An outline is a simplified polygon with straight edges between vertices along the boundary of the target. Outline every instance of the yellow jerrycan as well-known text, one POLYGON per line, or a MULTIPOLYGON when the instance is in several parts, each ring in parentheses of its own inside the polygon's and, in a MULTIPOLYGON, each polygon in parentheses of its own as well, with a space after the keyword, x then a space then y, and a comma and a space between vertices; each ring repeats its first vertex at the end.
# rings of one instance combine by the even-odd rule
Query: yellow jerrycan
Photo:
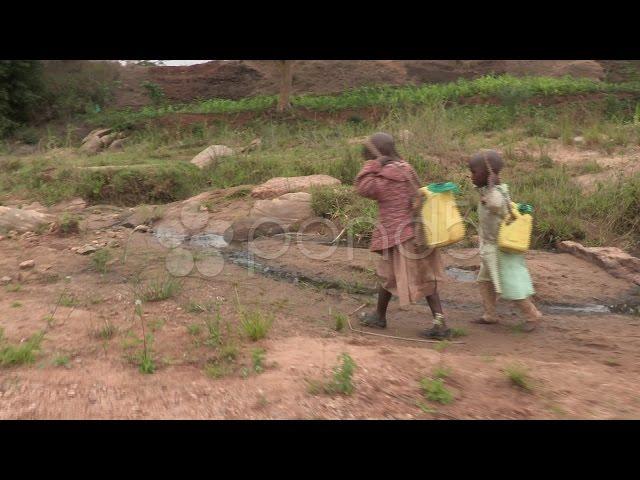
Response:
POLYGON ((527 204, 518 204, 511 202, 511 208, 512 216, 508 217, 501 223, 498 238, 498 247, 504 251, 514 253, 524 253, 529 249, 530 245, 532 230, 532 214, 533 208, 527 204))
POLYGON ((458 187, 455 183, 449 182, 444 183, 434 183, 420 189, 425 198, 422 208, 421 214, 426 241, 426 245, 430 247, 443 247, 461 241, 465 235, 465 227, 463 221, 456 203, 454 193, 460 192, 458 187))

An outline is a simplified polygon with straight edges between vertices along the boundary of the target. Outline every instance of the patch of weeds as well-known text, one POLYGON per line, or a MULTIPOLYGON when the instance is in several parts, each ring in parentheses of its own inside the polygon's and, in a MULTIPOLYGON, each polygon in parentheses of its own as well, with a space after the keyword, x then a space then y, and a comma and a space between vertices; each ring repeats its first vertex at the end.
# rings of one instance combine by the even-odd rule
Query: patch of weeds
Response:
POLYGON ((421 401, 417 401, 415 406, 419 407, 422 412, 429 414, 433 414, 437 413, 437 410, 429 406, 423 402, 421 401))
POLYGON ((424 378, 420 380, 420 386, 423 394, 427 400, 446 405, 451 403, 454 399, 453 395, 444 385, 444 380, 441 378, 430 379, 432 378, 424 378))
POLYGON ((246 336, 254 342, 266 337, 273 321, 273 315, 270 313, 265 313, 259 309, 251 310, 241 309, 240 314, 241 318, 240 325, 246 336))
POLYGON ((531 380, 527 371, 524 367, 517 365, 510 365, 505 368, 504 372, 511 384, 523 390, 528 392, 532 392, 533 388, 531 384, 531 380))
POLYGON ((211 312, 213 306, 210 302, 204 303, 198 303, 194 301, 191 301, 186 305, 185 310, 189 313, 198 313, 211 312))
POLYGON ((159 319, 148 322, 149 327, 153 333, 159 330, 164 326, 166 322, 165 319, 159 319))
POLYGON ((222 344, 222 334, 220 329, 221 319, 221 315, 219 309, 217 309, 213 318, 208 316, 203 319, 205 325, 207 329, 207 338, 204 343, 209 346, 216 347, 222 344))
POLYGON ((221 362, 217 360, 213 361, 210 361, 205 364, 204 370, 207 376, 214 378, 220 378, 228 375, 233 372, 233 366, 227 362, 221 362))
POLYGON ((608 366, 614 367, 617 366, 621 366, 621 363, 616 360, 612 358, 607 358, 609 359, 605 359, 603 363, 608 366))
POLYGON ((335 313, 333 316, 335 321, 334 328, 335 331, 340 332, 344 329, 347 323, 347 318, 345 314, 341 313, 335 313))
POLYGON ((11 308, 18 308, 22 307, 23 304, 21 302, 17 301, 16 301, 11 304, 11 308))
POLYGON ((134 313, 139 318, 141 325, 143 337, 143 348, 138 357, 139 369, 140 372, 146 374, 151 374, 155 372, 156 368, 155 362, 153 356, 153 352, 152 347, 154 338, 152 334, 146 334, 142 308, 142 303, 139 299, 135 301, 135 308, 134 313))
POLYGON ((442 352, 448 348, 451 344, 451 342, 447 340, 444 340, 437 342, 434 347, 435 350, 439 352, 442 352))
POLYGON ((54 360, 54 365, 58 367, 63 367, 68 368, 70 361, 70 359, 68 355, 58 355, 54 360))
POLYGON ((62 293, 59 300, 59 305, 66 307, 73 307, 77 306, 78 303, 76 299, 73 295, 68 295, 70 294, 62 293))
POLYGON ((150 302, 161 301, 171 298, 179 293, 182 288, 182 283, 173 277, 167 276, 166 278, 153 280, 148 284, 144 286, 141 295, 142 301, 150 302))
POLYGON ((34 362, 38 353, 39 353, 41 343, 44 337, 44 332, 39 332, 30 337, 29 339, 22 343, 18 344, 7 344, 5 340, 0 340, 0 367, 6 367, 25 364, 30 364, 34 362))
POLYGON ((17 283, 13 284, 10 284, 6 286, 6 291, 12 293, 19 292, 22 288, 21 284, 17 283))
POLYGON ((352 378, 356 365, 352 358, 347 353, 343 353, 338 357, 339 363, 333 369, 333 376, 331 380, 326 382, 315 380, 307 380, 309 393, 315 395, 320 393, 324 393, 330 395, 336 394, 351 395, 355 389, 352 378))
POLYGON ((219 357, 223 360, 231 362, 235 360, 239 353, 239 349, 236 345, 232 344, 226 344, 222 346, 219 352, 219 357))
POLYGON ((198 324, 191 324, 187 326, 187 330, 190 335, 194 336, 198 336, 201 334, 202 330, 201 326, 198 324))
POLYGON ((225 199, 235 199, 242 198, 248 196, 251 192, 251 188, 242 188, 225 196, 225 199))
POLYGON ((79 220, 77 216, 69 213, 65 211, 60 218, 58 224, 58 232, 63 235, 68 235, 80 232, 79 220))
POLYGON ((89 303, 93 305, 97 305, 103 303, 104 301, 104 299, 100 297, 92 297, 90 298, 89 299, 89 303))
POLYGON ((92 332, 94 337, 100 339, 105 340, 109 340, 113 338, 117 333, 117 327, 107 320, 105 320, 105 324, 101 327, 96 329, 92 332))
POLYGON ((106 274, 108 270, 108 263, 112 258, 111 252, 107 248, 102 248, 97 251, 92 255, 91 260, 93 265, 97 272, 102 274, 106 274))
POLYGON ((562 416, 566 415, 567 413, 564 409, 557 405, 553 404, 548 407, 551 412, 557 415, 562 416))
POLYGON ((440 379, 444 379, 450 376, 451 372, 452 371, 448 368, 443 366, 440 366, 435 369, 433 373, 433 378, 440 379))
POLYGON ((468 335, 468 333, 466 329, 459 327, 454 327, 452 328, 451 329, 451 334, 453 338, 463 337, 468 335))
POLYGON ((252 350, 252 360, 253 370, 257 373, 262 373, 264 370, 264 364, 265 350, 260 348, 252 350))

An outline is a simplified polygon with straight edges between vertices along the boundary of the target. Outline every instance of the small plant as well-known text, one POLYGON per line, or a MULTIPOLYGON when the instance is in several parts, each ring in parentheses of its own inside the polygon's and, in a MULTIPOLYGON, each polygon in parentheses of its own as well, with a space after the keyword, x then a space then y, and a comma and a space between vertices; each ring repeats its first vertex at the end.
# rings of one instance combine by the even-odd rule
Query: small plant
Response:
POLYGON ((165 323, 165 319, 158 319, 149 322, 149 327, 153 333, 159 330, 163 327, 165 323))
POLYGON ((252 350, 252 357, 253 369, 256 373, 260 373, 264 371, 263 361, 264 363, 265 350, 260 348, 252 350))
POLYGON ((211 312, 212 310, 212 304, 210 303, 198 303, 194 301, 190 301, 187 305, 185 310, 189 313, 198 313, 211 312))
POLYGON ((160 85, 154 82, 144 81, 140 85, 145 91, 147 95, 152 102, 156 106, 161 105, 165 99, 165 94, 160 85))
POLYGON ((605 365, 614 367, 616 366, 620 366, 621 364, 620 362, 612 358, 608 358, 603 362, 605 365))
POLYGON ((335 325, 334 327, 335 331, 339 332, 343 330, 345 328, 347 321, 346 315, 342 313, 335 313, 334 315, 335 325))
POLYGON ((511 384, 526 391, 530 392, 533 390, 530 379, 528 373, 524 367, 516 365, 512 365, 505 368, 504 371, 511 384))
POLYGON ((58 367, 68 367, 70 360, 69 356, 65 355, 58 355, 54 360, 54 365, 58 367))
POLYGON ((242 309, 240 313, 241 317, 240 325, 247 337, 253 341, 257 341, 266 337, 273 321, 273 316, 270 314, 266 314, 259 310, 246 310, 242 309))
POLYGON ((202 330, 201 326, 198 324, 191 324, 187 326, 187 330, 190 335, 195 336, 199 336, 202 330))
POLYGON ((106 274, 108 270, 108 263, 112 257, 111 253, 107 248, 102 248, 95 252, 92 257, 92 263, 94 267, 98 272, 102 274, 106 274))
POLYGON ((437 410, 425 404, 424 402, 419 401, 415 403, 423 412, 429 414, 433 414, 437 413, 437 410))
POLYGON ((58 225, 58 231, 63 235, 69 235, 75 233, 79 233, 80 230, 79 225, 79 221, 78 217, 65 211, 60 218, 58 225))
POLYGON ((22 307, 22 303, 18 301, 16 301, 11 304, 11 308, 17 308, 22 307))
POLYGON ((9 292, 16 293, 14 292, 19 292, 22 288, 21 284, 17 283, 13 284, 10 284, 6 286, 6 291, 9 292))
POLYGON ((228 363, 224 362, 216 361, 210 361, 205 364, 204 370, 207 375, 212 378, 220 378, 230 374, 233 370, 233 366, 228 363))
POLYGON ((17 345, 7 344, 3 341, 0 345, 0 367, 6 367, 15 365, 28 364, 32 363, 35 361, 37 353, 39 352, 41 343, 44 337, 44 332, 40 332, 35 334, 23 343, 17 345))
POLYGON ((444 379, 449 377, 452 371, 448 368, 443 366, 440 366, 435 369, 433 373, 433 377, 437 379, 444 379))
POLYGON ((467 333, 466 329, 458 327, 455 327, 451 328, 451 334, 453 338, 455 338, 467 336, 468 333, 467 333))
POLYGON ((434 347, 436 351, 441 352, 442 352, 447 349, 450 345, 451 343, 447 340, 442 340, 438 342, 437 342, 434 347))
POLYGON ((220 350, 219 354, 220 358, 226 361, 232 362, 237 358, 239 351, 238 347, 233 344, 225 344, 220 350))
POLYGON ((355 362, 347 353, 343 353, 338 357, 339 363, 334 367, 332 380, 325 382, 314 380, 307 380, 309 393, 315 395, 321 393, 332 395, 337 393, 347 395, 351 395, 355 388, 352 379, 356 366, 355 362))
POLYGON ((208 316, 203 319, 205 325, 207 329, 207 338, 204 343, 209 346, 214 347, 218 346, 222 344, 222 335, 220 330, 221 316, 220 312, 221 311, 217 310, 213 318, 208 316))
POLYGON ((182 288, 182 283, 173 277, 169 276, 163 279, 157 279, 149 283, 144 289, 141 295, 143 301, 152 302, 165 300, 178 294, 182 288))
POLYGON ((140 320, 143 337, 143 349, 139 358, 139 369, 141 373, 148 374, 154 373, 156 368, 153 358, 152 348, 153 340, 153 336, 150 334, 147 335, 145 331, 145 326, 142 309, 142 303, 139 299, 135 301, 135 314, 140 320))
POLYGON ((54 326, 55 324, 54 314, 48 314, 44 316, 43 319, 47 324, 48 327, 50 328, 54 326))
POLYGON ((111 321, 106 320, 104 325, 93 332, 93 336, 97 338, 105 340, 109 340, 113 338, 117 333, 117 327, 110 322, 111 321))
POLYGON ((60 297, 59 301, 59 305, 66 307, 74 307, 77 305, 77 301, 73 295, 70 295, 63 292, 60 297))
POLYGON ((441 378, 430 379, 432 378, 423 378, 420 382, 420 384, 423 394, 427 400, 443 404, 450 404, 454 398, 453 394, 444 386, 444 380, 441 378))

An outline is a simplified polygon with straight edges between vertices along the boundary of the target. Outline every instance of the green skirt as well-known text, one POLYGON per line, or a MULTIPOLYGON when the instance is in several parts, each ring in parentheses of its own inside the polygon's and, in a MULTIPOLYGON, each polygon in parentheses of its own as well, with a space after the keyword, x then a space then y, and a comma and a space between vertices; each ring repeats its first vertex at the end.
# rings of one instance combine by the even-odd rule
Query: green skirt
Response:
POLYGON ((481 254, 482 259, 480 271, 478 277, 478 281, 492 281, 495 291, 499 294, 501 298, 508 300, 520 300, 525 299, 531 296, 535 293, 530 275, 526 265, 524 254, 510 253, 499 250, 495 245, 486 245, 481 254))

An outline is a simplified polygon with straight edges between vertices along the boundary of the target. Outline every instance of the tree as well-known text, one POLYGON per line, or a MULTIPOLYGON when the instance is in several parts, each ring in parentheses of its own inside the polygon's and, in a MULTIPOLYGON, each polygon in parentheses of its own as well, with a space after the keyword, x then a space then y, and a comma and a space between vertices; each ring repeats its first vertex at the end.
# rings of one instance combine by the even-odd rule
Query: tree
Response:
POLYGON ((0 138, 29 120, 42 97, 44 88, 42 80, 42 62, 35 60, 1 60, 0 65, 0 138))
POLYGON ((292 85, 292 60, 281 60, 280 63, 281 72, 280 83, 280 92, 277 111, 282 112, 291 108, 290 100, 290 96, 292 85))

